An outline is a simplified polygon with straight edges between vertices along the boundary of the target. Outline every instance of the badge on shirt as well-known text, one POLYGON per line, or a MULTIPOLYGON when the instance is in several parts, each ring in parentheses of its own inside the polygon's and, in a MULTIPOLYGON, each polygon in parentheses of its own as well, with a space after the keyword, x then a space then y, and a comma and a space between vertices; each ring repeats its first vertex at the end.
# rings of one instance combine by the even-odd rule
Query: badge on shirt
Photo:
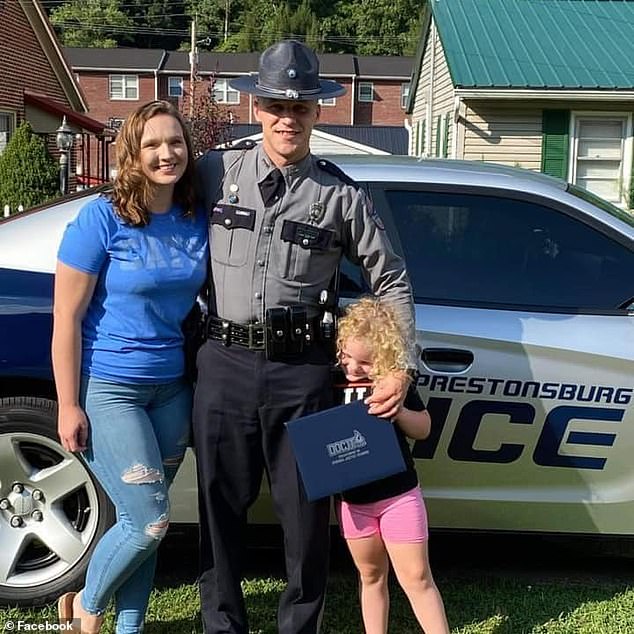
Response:
POLYGON ((325 215, 325 204, 321 201, 310 203, 309 211, 308 215, 311 222, 316 224, 320 223, 323 219, 325 215))

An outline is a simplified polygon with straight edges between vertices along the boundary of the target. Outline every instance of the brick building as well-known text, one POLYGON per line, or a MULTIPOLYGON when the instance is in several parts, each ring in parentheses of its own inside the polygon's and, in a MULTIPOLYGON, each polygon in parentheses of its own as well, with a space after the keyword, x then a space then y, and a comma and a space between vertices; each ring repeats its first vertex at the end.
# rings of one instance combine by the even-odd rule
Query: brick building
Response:
MULTIPOLYGON (((186 104, 188 99, 191 72, 190 55, 186 52, 170 52, 158 49, 125 49, 64 48, 65 53, 87 98, 92 116, 115 125, 140 103, 156 98, 170 98, 186 104)), ((335 125, 383 125, 403 127, 407 118, 405 110, 413 58, 403 57, 358 56, 343 54, 322 54, 320 58, 321 77, 337 81, 348 88, 346 95, 322 102, 321 123, 335 125)), ((231 111, 234 122, 244 124, 253 123, 251 96, 231 89, 228 82, 232 78, 257 72, 259 54, 255 53, 231 53, 199 52, 196 66, 199 77, 212 83, 216 101, 231 111)))

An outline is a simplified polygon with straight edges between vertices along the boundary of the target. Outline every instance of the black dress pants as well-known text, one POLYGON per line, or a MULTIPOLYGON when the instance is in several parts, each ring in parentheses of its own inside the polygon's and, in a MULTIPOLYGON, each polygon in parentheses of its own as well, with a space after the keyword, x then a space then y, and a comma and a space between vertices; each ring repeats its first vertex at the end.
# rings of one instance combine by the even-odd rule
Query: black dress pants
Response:
POLYGON ((244 559, 247 510, 257 498, 264 470, 268 477, 275 511, 283 528, 287 585, 278 606, 278 629, 281 634, 316 634, 319 630, 329 563, 329 498, 308 503, 296 465, 284 423, 300 416, 330 407, 333 400, 329 359, 326 351, 315 345, 299 358, 286 362, 268 361, 263 353, 208 340, 198 352, 198 378, 194 400, 193 427, 198 476, 201 554, 200 588, 203 625, 206 634, 248 634, 247 615, 240 585, 244 559))

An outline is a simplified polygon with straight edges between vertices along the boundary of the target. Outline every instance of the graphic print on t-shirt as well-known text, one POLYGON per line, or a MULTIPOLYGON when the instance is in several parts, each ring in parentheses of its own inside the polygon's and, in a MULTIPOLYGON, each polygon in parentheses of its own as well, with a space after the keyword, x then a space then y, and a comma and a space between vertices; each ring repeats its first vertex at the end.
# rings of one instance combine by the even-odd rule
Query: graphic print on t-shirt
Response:
POLYGON ((365 399, 371 392, 372 383, 368 381, 362 381, 364 382, 348 383, 336 383, 335 386, 336 394, 341 394, 342 396, 340 404, 349 404, 353 402, 365 399))

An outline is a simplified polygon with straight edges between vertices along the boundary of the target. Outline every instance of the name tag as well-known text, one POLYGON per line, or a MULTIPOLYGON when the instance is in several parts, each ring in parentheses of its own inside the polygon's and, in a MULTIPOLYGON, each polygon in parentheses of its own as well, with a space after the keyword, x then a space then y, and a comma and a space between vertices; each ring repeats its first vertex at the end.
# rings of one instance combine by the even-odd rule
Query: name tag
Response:
POLYGON ((317 249, 324 250, 330 248, 334 240, 335 233, 331 230, 320 228, 316 226, 288 220, 285 220, 282 227, 281 236, 283 240, 296 244, 305 249, 317 249))
POLYGON ((211 219, 211 223, 223 226, 228 229, 239 228, 247 229, 253 231, 255 224, 255 218, 256 210, 223 203, 218 203, 212 208, 211 219))

